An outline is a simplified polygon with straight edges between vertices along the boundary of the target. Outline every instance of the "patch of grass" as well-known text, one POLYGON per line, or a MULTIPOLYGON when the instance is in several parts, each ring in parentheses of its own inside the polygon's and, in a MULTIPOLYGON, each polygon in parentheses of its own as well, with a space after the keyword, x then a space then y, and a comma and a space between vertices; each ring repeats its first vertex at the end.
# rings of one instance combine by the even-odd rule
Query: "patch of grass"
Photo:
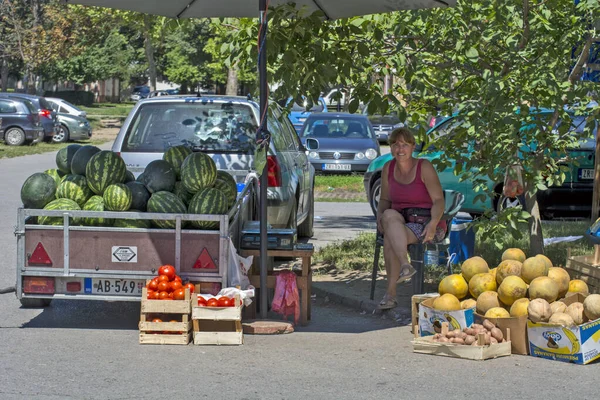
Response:
POLYGON ((366 196, 362 197, 359 196, 355 197, 348 198, 338 197, 319 197, 319 193, 315 193, 315 201, 318 202, 348 202, 352 203, 357 202, 365 202, 367 201, 366 196))
POLYGON ((338 190, 347 192, 364 193, 363 175, 357 175, 354 174, 350 175, 317 175, 315 178, 315 192, 330 192, 338 190))
MULTIPOLYGON (((314 256, 315 261, 332 265, 339 269, 367 271, 371 268, 373 262, 375 243, 375 234, 370 232, 362 232, 356 238, 330 244, 320 249, 314 256)), ((380 258, 380 266, 383 267, 383 257, 380 258)))
POLYGON ((98 116, 103 116, 126 117, 134 106, 134 103, 96 103, 89 107, 83 106, 79 107, 86 112, 88 116, 88 118, 95 115, 98 116))
POLYGON ((15 146, 8 146, 3 143, 0 143, 0 158, 11 158, 35 154, 40 154, 50 152, 54 152, 70 144, 76 143, 85 144, 98 145, 106 142, 106 140, 93 139, 88 141, 78 141, 74 142, 57 144, 42 142, 33 145, 15 146))

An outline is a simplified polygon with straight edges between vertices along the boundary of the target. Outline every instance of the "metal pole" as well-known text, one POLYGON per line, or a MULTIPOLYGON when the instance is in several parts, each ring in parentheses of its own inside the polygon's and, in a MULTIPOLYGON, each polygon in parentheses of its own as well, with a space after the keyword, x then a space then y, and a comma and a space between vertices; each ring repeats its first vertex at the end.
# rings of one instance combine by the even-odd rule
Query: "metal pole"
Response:
MULTIPOLYGON (((267 319, 267 314, 267 231, 267 187, 268 183, 267 174, 267 166, 266 163, 260 178, 260 304, 260 315, 261 319, 267 319)), ((259 20, 260 24, 259 47, 259 62, 258 69, 259 79, 260 111, 261 119, 259 132, 263 133, 267 131, 267 114, 268 100, 267 85, 266 34, 267 36, 266 0, 259 0, 259 20)), ((266 142, 266 154, 268 151, 269 146, 266 142)))

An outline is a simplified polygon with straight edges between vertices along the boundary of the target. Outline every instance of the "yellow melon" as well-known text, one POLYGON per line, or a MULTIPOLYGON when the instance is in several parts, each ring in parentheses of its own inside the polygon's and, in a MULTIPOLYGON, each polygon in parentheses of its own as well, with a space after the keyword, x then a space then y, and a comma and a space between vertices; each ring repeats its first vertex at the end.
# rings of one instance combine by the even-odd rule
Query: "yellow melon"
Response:
POLYGON ((552 314, 559 313, 565 313, 565 312, 567 308, 566 304, 560 301, 555 301, 550 304, 552 312, 552 314))
POLYGON ((529 290, 529 297, 531 300, 541 298, 545 300, 549 303, 553 302, 557 299, 558 295, 558 286, 556 282, 550 278, 546 276, 541 276, 536 278, 530 283, 529 290))
POLYGON ((496 291, 497 287, 496 281, 491 273, 480 273, 473 276, 469 282, 469 292, 473 298, 477 299, 480 294, 486 291, 496 291))
POLYGON ((517 248, 509 248, 504 251, 502 255, 502 261, 507 260, 514 260, 518 261, 522 263, 526 258, 525 254, 521 249, 517 248))
POLYGON ((503 308, 501 307, 495 307, 490 309, 485 313, 485 317, 488 318, 509 318, 510 316, 509 312, 503 308))
POLYGON ((548 268, 552 268, 553 266, 552 261, 546 256, 542 254, 538 254, 534 257, 537 257, 543 260, 545 260, 544 261, 548 267, 548 268))
POLYGON ((490 269, 489 273, 493 275, 496 280, 497 268, 492 268, 494 269, 490 269))
POLYGON ((440 283, 438 289, 440 295, 448 293, 452 294, 459 299, 465 298, 468 293, 468 285, 467 283, 461 274, 453 274, 445 277, 440 283))
POLYGON ((527 285, 520 277, 516 276, 507 276, 502 282, 498 288, 498 295, 501 302, 507 306, 511 306, 515 301, 519 299, 524 298, 527 292, 527 285))
POLYGON ((551 305, 545 300, 540 298, 536 298, 538 299, 531 300, 529 304, 527 309, 529 317, 528 318, 533 322, 548 322, 552 314, 551 305))
MULTIPOLYGON (((563 298, 568 291, 569 287, 570 277, 568 273, 565 269, 557 267, 551 267, 548 273, 548 277, 555 281, 557 283, 559 290, 558 294, 558 298, 563 298)), ((535 257, 541 257, 539 255, 535 257)))
POLYGON ((527 310, 530 300, 527 298, 522 298, 517 300, 516 300, 512 305, 510 309, 510 316, 512 317, 527 316, 528 314, 527 310))
POLYGON ((473 299, 466 299, 461 302, 461 309, 468 309, 476 307, 477 302, 473 299))
POLYGON ((569 283, 569 288, 567 292, 588 294, 589 293, 589 289, 587 285, 584 281, 576 279, 575 280, 571 280, 569 283))
POLYGON ((590 294, 584 301, 583 305, 585 314, 587 318, 591 321, 595 320, 600 318, 600 294, 590 294))
POLYGON ((554 324, 568 327, 576 325, 575 324, 575 323, 571 317, 570 315, 563 313, 555 313, 550 317, 549 322, 550 324, 554 324))
POLYGON ((542 276, 547 276, 549 271, 549 267, 543 259, 534 257, 531 257, 526 259, 523 263, 521 276, 523 280, 527 283, 531 283, 535 278, 542 276))
POLYGON ((476 302, 476 310, 478 314, 483 315, 491 308, 500 307, 500 303, 498 298, 498 294, 494 291, 488 291, 481 293, 476 302))
POLYGON ((587 320, 587 318, 584 312, 584 307, 582 303, 580 302, 576 302, 569 305, 566 310, 565 313, 569 315, 577 325, 580 325, 587 320))
POLYGON ((510 260, 505 260, 500 263, 497 268, 496 279, 497 283, 501 284, 504 279, 508 276, 521 276, 522 267, 522 263, 518 261, 508 259, 510 260))
POLYGON ((433 308, 437 310, 444 311, 453 311, 461 309, 460 302, 457 297, 449 293, 446 293, 435 299, 433 303, 433 308))
POLYGON ((480 273, 484 273, 489 272, 489 267, 486 261, 482 257, 477 256, 467 259, 461 266, 461 272, 463 276, 467 283, 470 281, 473 276, 480 273))

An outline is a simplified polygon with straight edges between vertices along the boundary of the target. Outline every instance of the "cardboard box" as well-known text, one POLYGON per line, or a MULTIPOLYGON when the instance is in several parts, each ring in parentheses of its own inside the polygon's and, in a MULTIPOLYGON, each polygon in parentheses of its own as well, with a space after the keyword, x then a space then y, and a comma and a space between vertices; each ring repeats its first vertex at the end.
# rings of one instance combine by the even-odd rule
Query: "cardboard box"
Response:
POLYGON ((475 313, 475 323, 482 324, 483 320, 487 319, 502 331, 505 339, 507 335, 507 329, 510 329, 511 343, 511 350, 512 354, 529 355, 529 342, 527 336, 527 316, 504 318, 487 318, 479 314, 475 313))
POLYGON ((474 321, 475 307, 470 309, 453 311, 441 311, 433 309, 433 301, 440 296, 436 296, 435 298, 431 298, 424 301, 419 304, 419 328, 421 336, 429 336, 441 332, 442 322, 448 322, 450 328, 463 330, 463 329, 471 326, 474 321))
MULTIPOLYGON (((528 320, 527 327, 529 341, 530 353, 533 356, 565 362, 570 362, 578 364, 587 364, 599 358, 600 358, 600 318, 574 327, 565 327, 558 325, 554 325, 547 323, 535 323, 528 320)), ((569 305, 575 302, 583 302, 587 296, 579 293, 560 300, 566 304, 569 305)))

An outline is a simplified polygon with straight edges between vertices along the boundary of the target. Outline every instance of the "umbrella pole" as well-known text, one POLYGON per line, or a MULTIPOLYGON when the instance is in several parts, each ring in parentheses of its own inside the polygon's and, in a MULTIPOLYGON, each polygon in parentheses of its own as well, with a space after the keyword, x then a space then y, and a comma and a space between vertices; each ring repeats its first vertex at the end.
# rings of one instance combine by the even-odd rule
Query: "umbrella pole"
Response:
MULTIPOLYGON (((266 162, 260 178, 260 289, 260 316, 263 320, 267 318, 267 259, 267 246, 268 242, 267 235, 267 188, 268 184, 267 173, 267 165, 266 162)), ((264 135, 267 131, 267 118, 268 96, 267 85, 266 34, 267 36, 266 0, 259 0, 259 21, 261 26, 259 30, 259 62, 258 69, 259 79, 260 111, 261 119, 259 132, 264 135)), ((267 141, 265 154, 268 154, 269 145, 267 141)))

